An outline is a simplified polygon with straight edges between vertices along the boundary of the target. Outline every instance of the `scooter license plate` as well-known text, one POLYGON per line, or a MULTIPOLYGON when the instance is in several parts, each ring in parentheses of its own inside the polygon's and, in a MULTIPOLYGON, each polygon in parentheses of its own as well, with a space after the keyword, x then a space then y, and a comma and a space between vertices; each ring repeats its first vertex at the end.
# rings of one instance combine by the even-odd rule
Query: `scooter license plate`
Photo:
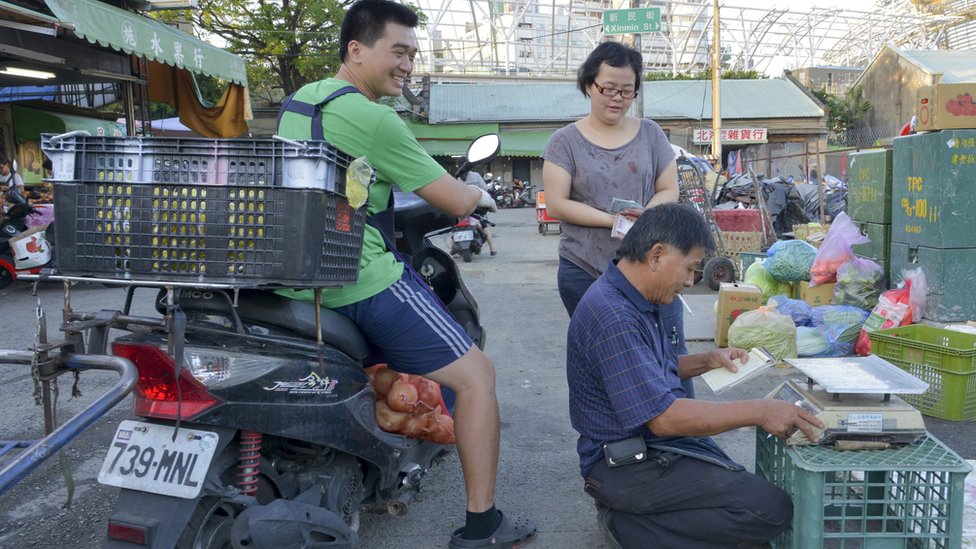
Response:
POLYGON ((102 484, 123 488, 188 499, 196 498, 200 493, 209 467, 218 445, 219 436, 215 433, 181 427, 173 441, 174 427, 128 420, 122 422, 116 432, 97 480, 102 484))
POLYGON ((474 231, 467 230, 465 231, 458 231, 453 233, 452 237, 454 242, 459 242, 470 241, 474 239, 474 231))

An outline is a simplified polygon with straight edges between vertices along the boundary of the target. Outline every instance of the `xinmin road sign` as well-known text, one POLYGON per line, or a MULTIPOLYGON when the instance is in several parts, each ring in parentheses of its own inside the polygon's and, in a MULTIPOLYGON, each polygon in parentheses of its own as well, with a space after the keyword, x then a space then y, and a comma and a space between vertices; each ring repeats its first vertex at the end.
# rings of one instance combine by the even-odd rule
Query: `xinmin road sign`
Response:
POLYGON ((605 35, 644 33, 657 32, 661 30, 661 16, 659 7, 648 8, 604 10, 603 15, 603 31, 605 35))

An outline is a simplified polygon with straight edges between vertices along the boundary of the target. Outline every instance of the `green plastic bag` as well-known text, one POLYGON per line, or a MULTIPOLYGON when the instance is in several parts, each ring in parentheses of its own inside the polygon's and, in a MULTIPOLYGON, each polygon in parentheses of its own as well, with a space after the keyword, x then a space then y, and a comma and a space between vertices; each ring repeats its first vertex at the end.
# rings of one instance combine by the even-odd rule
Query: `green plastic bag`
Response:
POLYGON ((790 295, 792 287, 789 282, 780 282, 770 275, 763 262, 754 262, 746 271, 743 282, 746 284, 755 285, 761 289, 763 297, 764 305, 770 297, 776 295, 790 295))

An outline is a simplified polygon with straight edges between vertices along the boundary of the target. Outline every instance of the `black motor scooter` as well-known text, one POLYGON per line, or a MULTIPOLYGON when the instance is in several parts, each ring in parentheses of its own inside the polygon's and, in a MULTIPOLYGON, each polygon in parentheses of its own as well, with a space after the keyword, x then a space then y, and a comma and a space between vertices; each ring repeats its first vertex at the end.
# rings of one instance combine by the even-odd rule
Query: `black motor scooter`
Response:
MULTIPOLYGON (((89 333, 90 353, 106 342, 108 326, 133 331, 112 343, 113 354, 129 359, 140 370, 133 408, 139 419, 122 422, 112 441, 98 481, 122 488, 108 524, 106 547, 201 548, 356 547, 360 510, 377 510, 400 516, 421 486, 427 469, 446 446, 381 431, 376 422, 374 392, 364 370, 370 346, 356 325, 343 315, 263 291, 175 288, 161 291, 156 302, 162 321, 129 316, 128 311, 101 313, 114 319, 89 333)), ((395 193, 396 247, 480 348, 486 343, 477 304, 465 286, 450 255, 432 244, 427 235, 451 228, 455 220, 412 194, 395 193)), ((481 136, 470 146, 464 168, 488 161, 499 151, 498 135, 481 136)))

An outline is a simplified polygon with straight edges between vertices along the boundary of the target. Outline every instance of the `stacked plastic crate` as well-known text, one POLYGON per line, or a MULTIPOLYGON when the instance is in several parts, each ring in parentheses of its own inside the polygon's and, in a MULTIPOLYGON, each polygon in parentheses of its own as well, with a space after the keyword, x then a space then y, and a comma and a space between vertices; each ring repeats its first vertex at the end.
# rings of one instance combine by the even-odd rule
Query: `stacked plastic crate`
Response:
MULTIPOLYGON (((126 137, 116 138, 67 134, 63 136, 42 135, 42 148, 54 163, 56 258, 59 274, 152 282, 179 282, 254 287, 266 286, 335 287, 356 282, 365 221, 364 208, 354 209, 348 201, 346 171, 351 159, 325 142, 283 142, 278 140, 126 137)), ((369 176, 360 188, 365 192, 369 176)))
POLYGON ((870 238, 871 243, 854 246, 854 252, 860 257, 872 259, 882 266, 889 281, 894 272, 890 271, 890 253, 892 226, 892 150, 873 150, 850 154, 847 161, 848 187, 848 214, 862 232, 870 238))
POLYGON ((907 446, 882 450, 838 451, 828 446, 785 446, 781 440, 757 428, 756 455, 756 474, 770 481, 792 496, 794 507, 792 527, 771 542, 772 549, 845 548, 917 548, 948 549, 960 547, 962 542, 965 478, 971 468, 961 457, 935 438, 927 436, 907 446))
POLYGON ((947 130, 895 138, 893 154, 891 271, 895 275, 902 269, 922 267, 927 279, 928 293, 924 317, 933 321, 948 322, 976 319, 976 221, 976 130, 947 130))

